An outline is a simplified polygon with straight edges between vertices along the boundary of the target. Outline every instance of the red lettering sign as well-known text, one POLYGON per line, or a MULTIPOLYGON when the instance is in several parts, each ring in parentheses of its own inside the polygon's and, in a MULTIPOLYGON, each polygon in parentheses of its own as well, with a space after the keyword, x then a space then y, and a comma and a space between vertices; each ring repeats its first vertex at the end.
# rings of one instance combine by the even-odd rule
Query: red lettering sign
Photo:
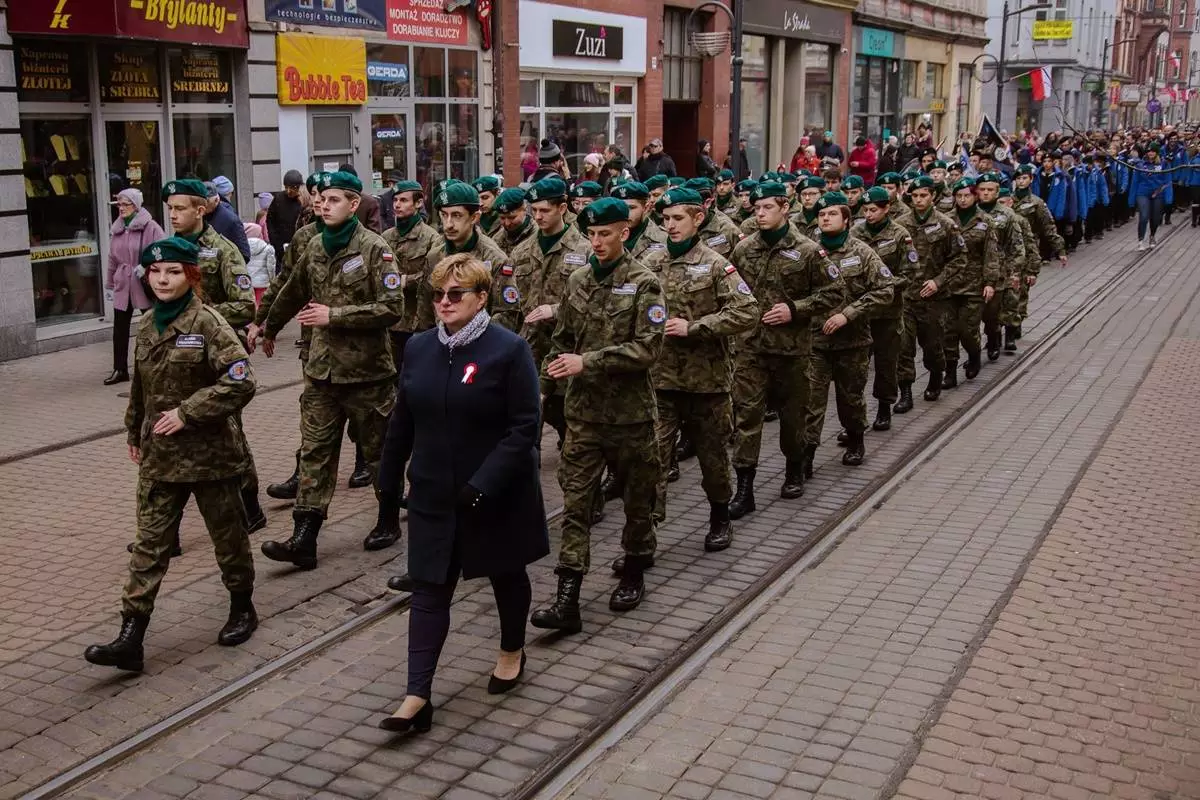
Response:
POLYGON ((35 2, 11 3, 8 8, 8 28, 10 32, 45 35, 115 37, 170 42, 248 48, 249 42, 244 0, 39 0, 35 2))
POLYGON ((468 41, 467 16, 461 11, 447 13, 444 9, 444 0, 387 0, 387 34, 389 39, 398 41, 452 45, 466 45, 468 41))

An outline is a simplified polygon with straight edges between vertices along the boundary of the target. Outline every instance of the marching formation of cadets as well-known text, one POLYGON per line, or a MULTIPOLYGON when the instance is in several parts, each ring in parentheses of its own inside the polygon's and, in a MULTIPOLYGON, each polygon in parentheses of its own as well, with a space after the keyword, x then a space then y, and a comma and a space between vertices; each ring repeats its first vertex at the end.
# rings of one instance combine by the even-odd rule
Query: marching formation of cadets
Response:
MULTIPOLYGON (((247 355, 260 347, 272 357, 277 336, 293 318, 303 325, 301 419, 295 474, 266 491, 294 502, 292 536, 260 545, 267 559, 316 569, 319 537, 335 488, 343 427, 359 452, 351 485, 374 482, 379 518, 362 543, 367 551, 390 547, 402 536, 403 475, 379 477, 378 468, 406 339, 435 325, 429 275, 442 258, 464 252, 480 260, 494 276, 487 307, 493 321, 524 336, 540 368, 544 421, 557 432, 564 505, 555 597, 530 620, 537 628, 580 631, 579 588, 590 564, 590 531, 608 499, 622 497, 625 518, 610 607, 619 611, 639 606, 656 551, 655 529, 671 516, 668 484, 679 477, 678 458, 696 455, 711 518, 702 546, 711 553, 731 546, 735 521, 755 512, 764 422, 776 416, 786 468, 778 495, 789 500, 802 497, 819 442, 831 382, 846 467, 864 463, 866 430, 889 431, 894 417, 912 411, 917 347, 929 375, 922 396, 928 403, 1015 347, 1044 252, 1065 256, 1065 246, 1043 201, 1029 190, 1033 169, 1019 169, 1010 193, 996 173, 957 179, 938 161, 926 173, 884 174, 870 190, 855 176, 772 173, 735 185, 728 170, 710 179, 625 181, 568 185, 555 170, 556 150, 526 188, 503 188, 495 177, 441 181, 430 193, 411 180, 394 186, 395 226, 379 235, 360 221, 364 187, 351 172, 315 173, 306 181, 312 200, 257 311, 241 255, 202 221, 203 184, 179 179, 163 187, 175 236, 148 248, 142 257, 158 302, 140 324, 127 426, 131 458, 139 463, 138 522, 117 640, 87 649, 89 662, 140 671, 142 643, 188 497, 194 496, 211 534, 232 604, 219 643, 239 645, 257 628, 248 533, 266 525, 240 411, 255 394, 247 355), (866 382, 873 363, 874 419, 869 419, 866 382)), ((396 576, 389 586, 411 588, 407 576, 396 576)))

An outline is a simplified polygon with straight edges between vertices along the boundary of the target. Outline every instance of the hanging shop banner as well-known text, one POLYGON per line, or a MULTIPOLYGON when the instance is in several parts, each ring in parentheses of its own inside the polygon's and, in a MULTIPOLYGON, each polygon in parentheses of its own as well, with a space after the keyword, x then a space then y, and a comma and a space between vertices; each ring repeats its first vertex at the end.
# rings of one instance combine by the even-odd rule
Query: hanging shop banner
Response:
POLYGON ((461 11, 445 12, 445 0, 387 0, 387 34, 389 39, 397 41, 427 43, 462 46, 468 44, 467 16, 461 11))
POLYGON ((1037 20, 1033 22, 1032 35, 1033 40, 1070 40, 1073 36, 1073 20, 1037 20))
POLYGON ((326 37, 301 34, 280 34, 277 38, 278 95, 280 105, 360 105, 366 102, 367 96, 366 46, 363 40, 346 37, 326 37))
POLYGON ((267 21, 309 25, 374 30, 385 30, 386 0, 266 0, 265 8, 267 21))
POLYGON ((11 3, 7 9, 9 33, 47 35, 117 37, 190 44, 248 48, 249 39, 244 0, 53 0, 11 3))

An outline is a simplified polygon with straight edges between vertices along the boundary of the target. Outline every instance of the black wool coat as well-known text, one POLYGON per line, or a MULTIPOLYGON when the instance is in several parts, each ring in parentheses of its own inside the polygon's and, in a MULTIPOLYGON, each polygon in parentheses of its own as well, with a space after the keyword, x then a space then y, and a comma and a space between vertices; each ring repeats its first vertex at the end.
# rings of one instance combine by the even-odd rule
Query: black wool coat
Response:
POLYGON ((538 373, 528 344, 520 336, 492 323, 478 339, 452 352, 439 341, 436 328, 412 336, 406 344, 395 409, 391 416, 380 465, 380 488, 386 492, 400 492, 405 462, 409 486, 408 500, 409 572, 414 579, 434 583, 446 582, 453 560, 457 560, 466 579, 516 572, 549 553, 549 540, 540 481, 539 447, 541 426, 538 373), (467 484, 484 495, 474 510, 463 506, 460 499, 467 484))

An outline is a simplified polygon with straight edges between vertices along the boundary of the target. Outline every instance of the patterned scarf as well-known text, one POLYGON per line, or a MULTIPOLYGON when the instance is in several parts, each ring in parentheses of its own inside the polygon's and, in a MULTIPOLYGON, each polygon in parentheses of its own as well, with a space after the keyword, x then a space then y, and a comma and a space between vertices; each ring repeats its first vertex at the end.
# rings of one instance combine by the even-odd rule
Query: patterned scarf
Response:
POLYGON ((456 349, 470 344, 480 337, 488 327, 491 317, 485 309, 481 309, 471 320, 454 334, 448 334, 442 321, 437 322, 437 331, 439 340, 443 345, 447 346, 452 353, 456 349))

